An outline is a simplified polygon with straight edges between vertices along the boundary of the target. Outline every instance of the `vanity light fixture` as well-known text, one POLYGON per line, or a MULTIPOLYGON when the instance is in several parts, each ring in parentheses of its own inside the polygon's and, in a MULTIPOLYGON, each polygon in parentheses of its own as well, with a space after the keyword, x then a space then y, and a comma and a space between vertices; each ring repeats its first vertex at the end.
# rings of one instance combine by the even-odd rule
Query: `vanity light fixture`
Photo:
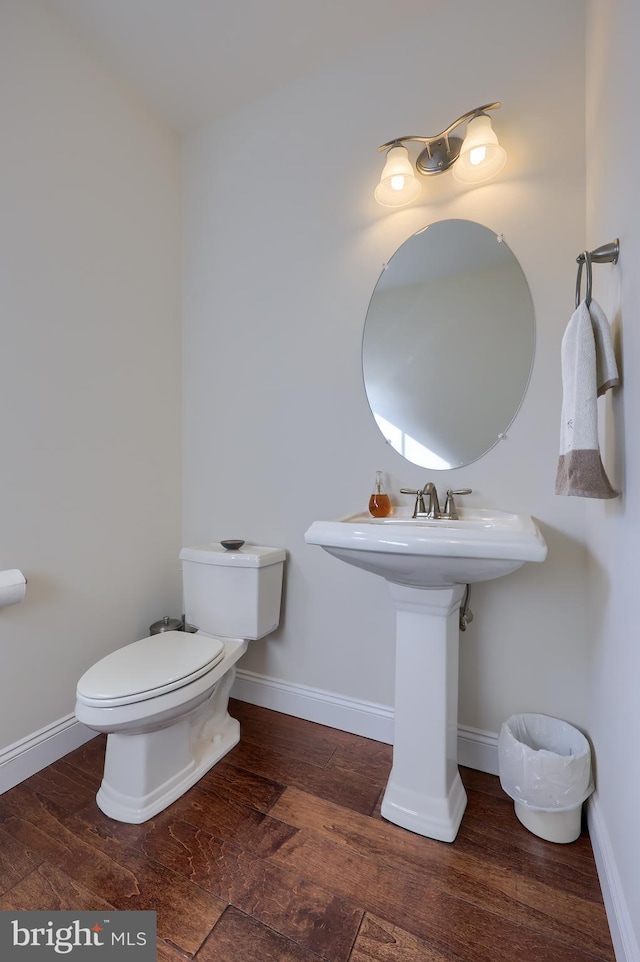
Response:
POLYGON ((420 192, 420 185, 409 159, 409 150, 403 145, 407 142, 418 142, 425 145, 415 162, 416 172, 428 176, 442 173, 452 167, 455 179, 466 184, 477 184, 489 179, 501 170, 506 160, 506 153, 499 143, 486 111, 497 109, 502 105, 497 101, 474 109, 461 116, 442 132, 432 137, 414 136, 403 136, 381 145, 378 150, 387 152, 385 165, 374 195, 379 204, 389 207, 401 207, 415 200, 420 192), (467 125, 465 138, 449 135, 463 124, 467 125))

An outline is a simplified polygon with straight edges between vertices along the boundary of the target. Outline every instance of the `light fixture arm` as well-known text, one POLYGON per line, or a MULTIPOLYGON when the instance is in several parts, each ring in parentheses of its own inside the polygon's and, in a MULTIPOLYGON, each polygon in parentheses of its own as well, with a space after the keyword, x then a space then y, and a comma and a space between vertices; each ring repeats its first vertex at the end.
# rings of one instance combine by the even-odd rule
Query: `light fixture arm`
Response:
POLYGON ((453 175, 460 183, 471 184, 481 183, 500 171, 506 160, 506 154, 492 128, 491 120, 485 112, 501 108, 501 102, 492 102, 473 109, 462 115, 440 133, 430 137, 415 135, 408 135, 396 138, 378 147, 379 152, 386 151, 385 165, 374 193, 375 199, 384 207, 400 207, 412 202, 420 194, 420 185, 416 175, 431 176, 440 174, 454 167, 453 175), (406 145, 410 141, 423 145, 412 165, 406 145), (466 131, 458 133, 456 129, 466 124, 466 131))
POLYGON ((455 128, 476 116, 486 111, 501 108, 501 102, 494 102, 474 109, 466 113, 460 117, 439 134, 431 137, 426 137, 414 135, 398 137, 378 147, 379 152, 386 150, 405 142, 417 142, 425 144, 429 148, 431 144, 434 144, 442 140, 448 140, 449 135, 455 128))

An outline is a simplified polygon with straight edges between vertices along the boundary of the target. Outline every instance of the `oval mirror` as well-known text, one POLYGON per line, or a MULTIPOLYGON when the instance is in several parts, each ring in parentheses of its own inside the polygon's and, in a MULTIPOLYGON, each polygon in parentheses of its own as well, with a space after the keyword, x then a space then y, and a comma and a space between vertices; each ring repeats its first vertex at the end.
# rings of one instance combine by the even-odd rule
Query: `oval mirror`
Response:
POLYGON ((493 447, 511 424, 523 399, 532 368, 535 339, 534 308, 528 285, 517 259, 500 236, 480 224, 464 220, 448 220, 433 224, 409 238, 397 251, 382 272, 374 290, 366 317, 362 352, 365 389, 373 416, 386 440, 410 462, 432 469, 452 469, 475 461, 493 447))

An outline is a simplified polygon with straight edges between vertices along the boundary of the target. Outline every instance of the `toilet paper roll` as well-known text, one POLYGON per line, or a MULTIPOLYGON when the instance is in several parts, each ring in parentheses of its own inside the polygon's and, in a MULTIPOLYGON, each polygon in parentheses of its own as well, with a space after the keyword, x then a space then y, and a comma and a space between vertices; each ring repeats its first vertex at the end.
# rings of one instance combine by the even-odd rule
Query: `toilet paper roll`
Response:
POLYGON ((4 607, 22 602, 24 599, 26 591, 26 578, 20 570, 16 569, 0 570, 0 607, 4 607))

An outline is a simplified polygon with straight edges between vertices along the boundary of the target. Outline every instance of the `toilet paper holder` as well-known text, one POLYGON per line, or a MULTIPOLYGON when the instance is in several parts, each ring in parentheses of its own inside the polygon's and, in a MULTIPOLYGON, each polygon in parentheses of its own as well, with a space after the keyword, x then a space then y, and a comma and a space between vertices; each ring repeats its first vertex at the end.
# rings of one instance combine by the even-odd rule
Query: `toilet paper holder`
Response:
POLYGON ((0 608, 20 603, 24 600, 26 590, 27 580, 23 573, 18 569, 9 569, 0 571, 0 608))

